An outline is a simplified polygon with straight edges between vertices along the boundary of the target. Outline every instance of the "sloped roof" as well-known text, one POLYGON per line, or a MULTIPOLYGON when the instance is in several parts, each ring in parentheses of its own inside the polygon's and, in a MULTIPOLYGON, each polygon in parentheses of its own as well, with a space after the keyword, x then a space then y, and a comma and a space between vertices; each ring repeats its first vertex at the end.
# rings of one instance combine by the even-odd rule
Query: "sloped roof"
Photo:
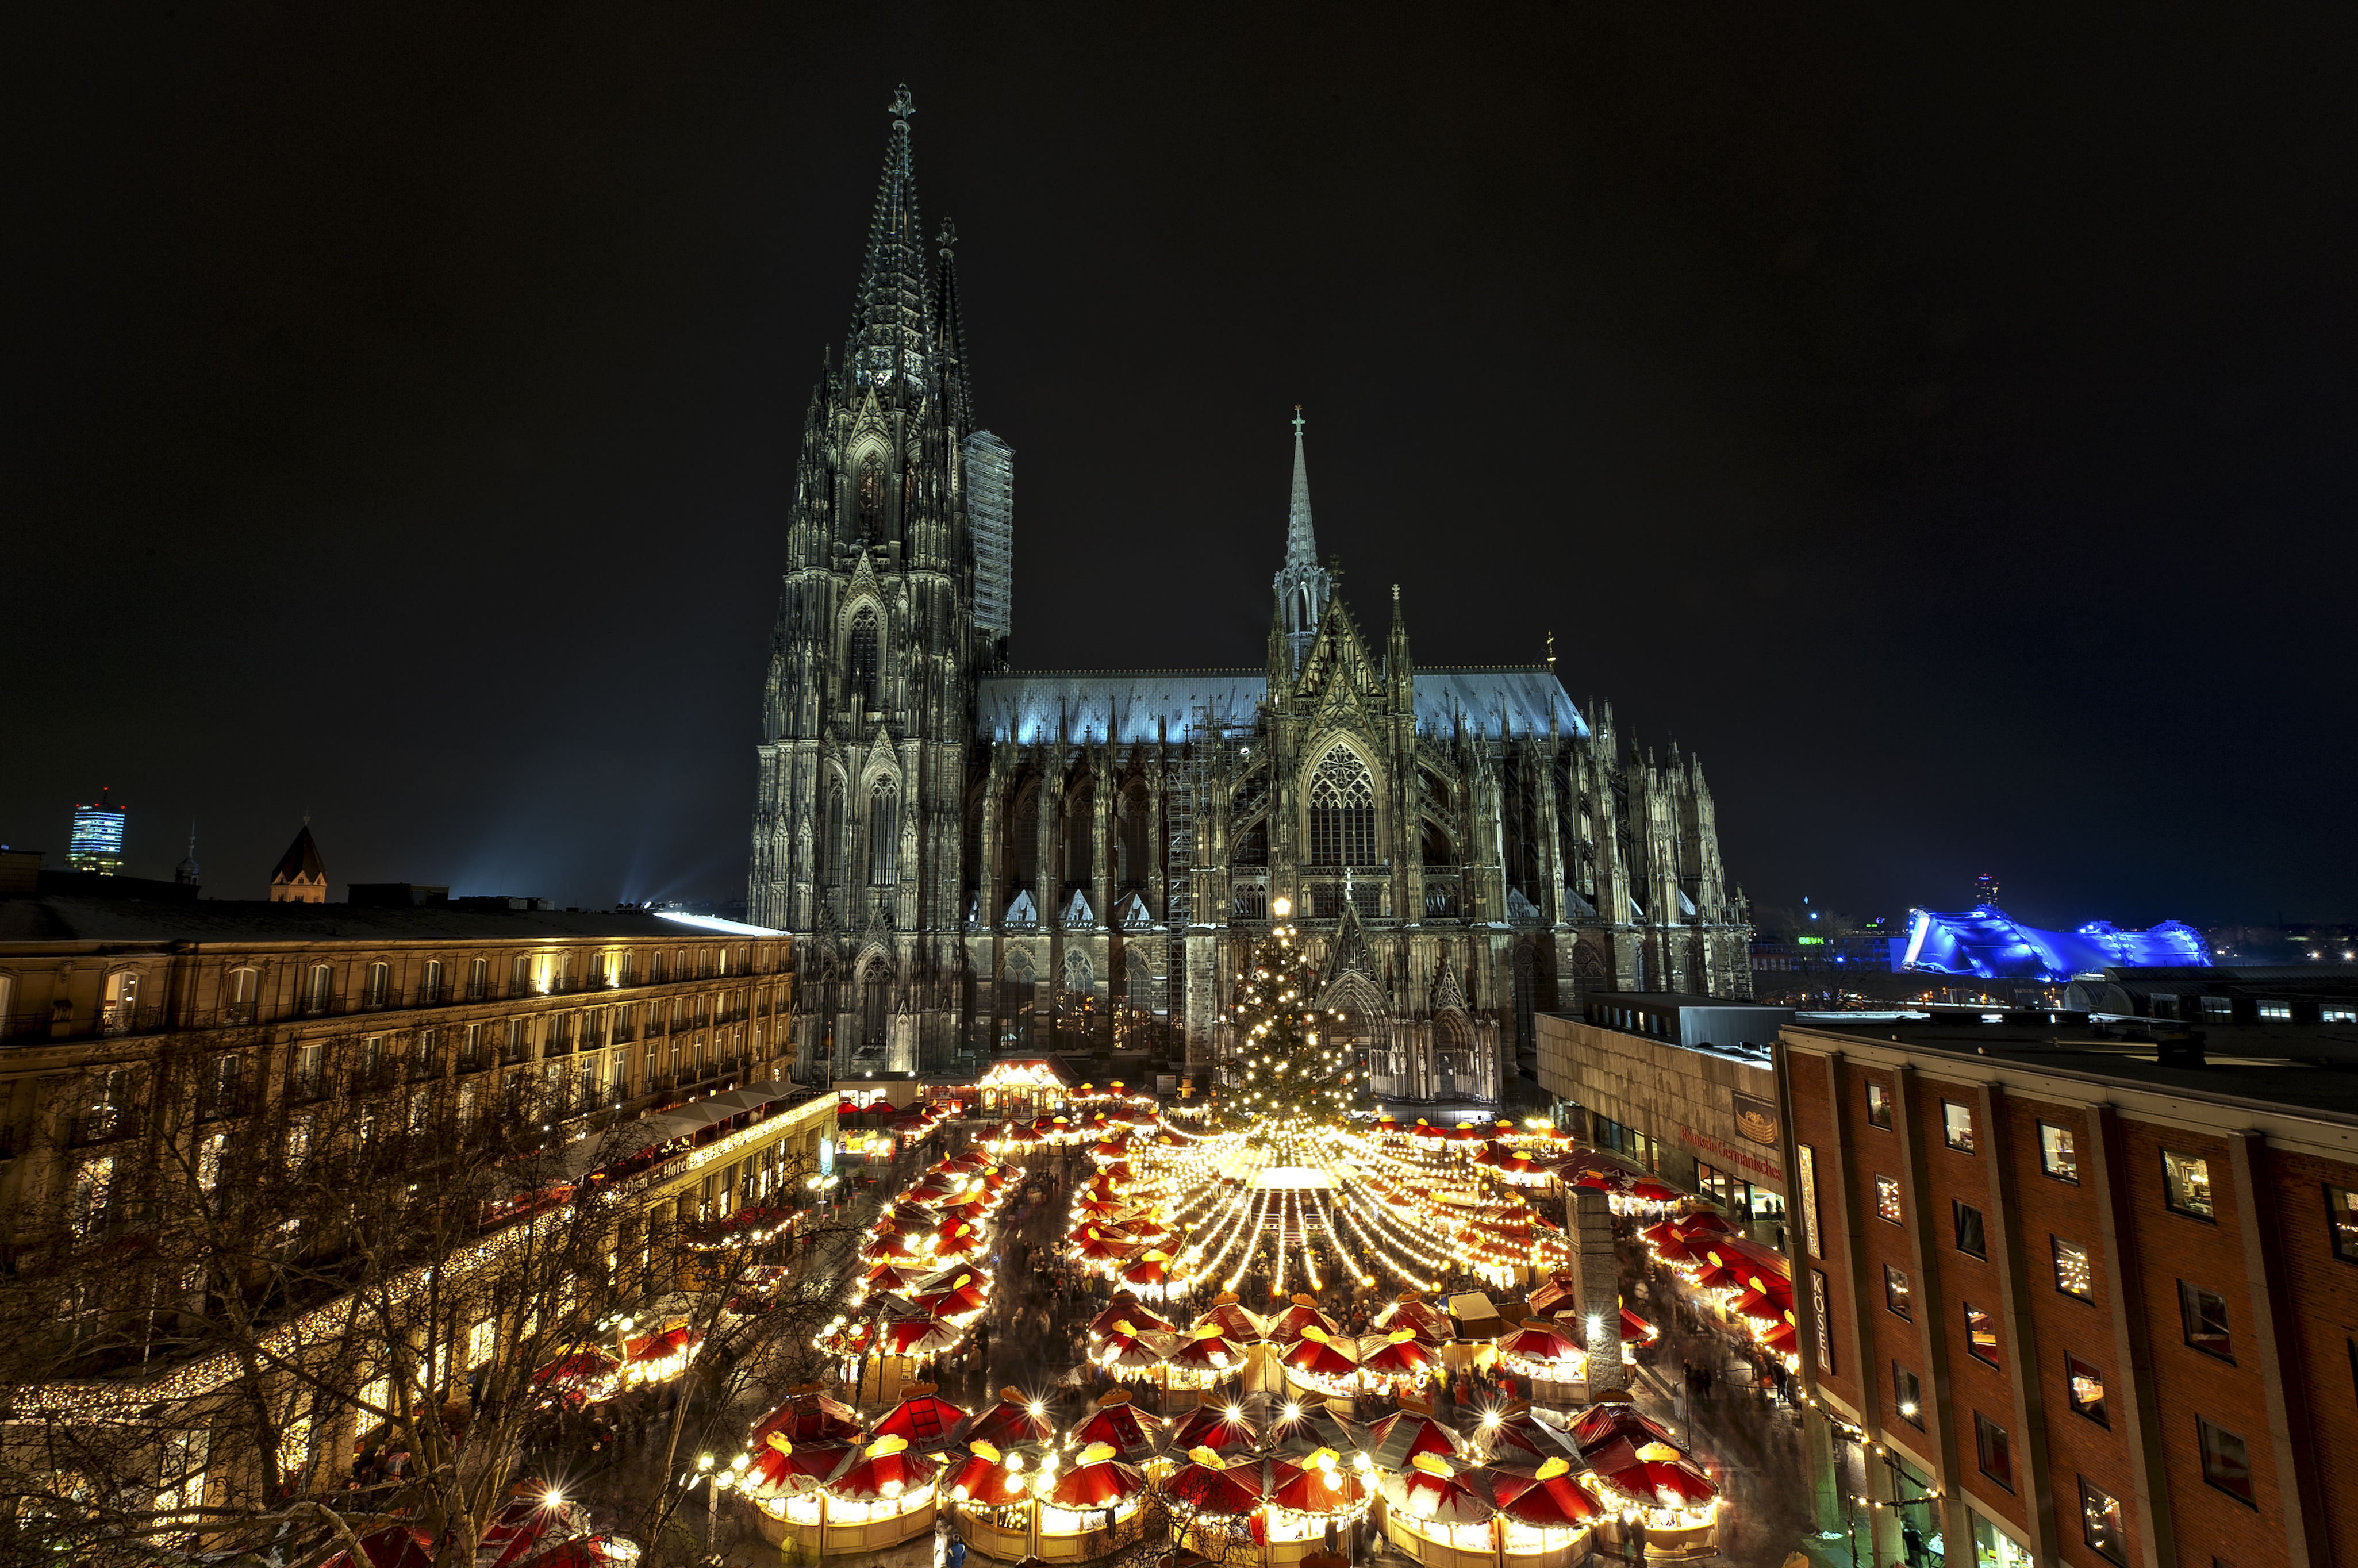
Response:
MULTIPOLYGON (((986 676, 978 680, 977 734, 986 741, 1005 738, 1025 744, 1064 737, 1127 743, 1185 738, 1189 725, 1203 722, 1207 712, 1221 723, 1249 723, 1267 689, 1262 671, 1169 671, 1039 672, 986 676)), ((1427 733, 1447 734, 1462 718, 1468 727, 1496 735, 1502 719, 1510 735, 1547 735, 1552 721, 1564 738, 1589 735, 1588 726, 1553 673, 1544 666, 1417 668, 1413 697, 1418 729, 1427 733)))
POLYGON ((279 860, 272 874, 271 881, 274 884, 306 880, 322 882, 326 881, 324 864, 307 822, 279 860))
POLYGON ((1554 674, 1544 666, 1471 667, 1417 668, 1414 678, 1414 706, 1419 730, 1430 733, 1447 733, 1462 716, 1468 727, 1496 735, 1503 716, 1509 732, 1513 736, 1546 735, 1552 717, 1562 737, 1586 736, 1590 730, 1554 674))
POLYGON ((1220 723, 1250 723, 1264 693, 1267 680, 1263 671, 1157 671, 1042 672, 986 676, 978 680, 977 733, 983 740, 1011 739, 1022 744, 1057 739, 1060 722, 1066 736, 1127 743, 1159 740, 1184 741, 1189 724, 1202 722, 1207 711, 1220 723))

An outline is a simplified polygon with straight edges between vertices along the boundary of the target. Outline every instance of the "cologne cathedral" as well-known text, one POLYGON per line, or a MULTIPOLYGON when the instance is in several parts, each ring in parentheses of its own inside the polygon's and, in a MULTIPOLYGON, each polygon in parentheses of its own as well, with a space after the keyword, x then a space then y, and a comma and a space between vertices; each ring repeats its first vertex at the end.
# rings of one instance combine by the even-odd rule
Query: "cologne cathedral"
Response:
POLYGON ((1161 1046, 1199 1075, 1220 1061, 1235 977, 1283 901, 1320 961, 1320 1004, 1341 1011, 1382 1097, 1395 1100, 1501 1102, 1533 1037, 1531 1017, 1599 989, 1748 995, 1748 928, 1719 861, 1713 798, 1693 759, 1640 753, 1617 732, 1609 705, 1581 711, 1544 664, 1418 668, 1397 586, 1379 632, 1357 621, 1315 551, 1302 416, 1293 417, 1293 477, 1266 647, 1254 668, 1036 673, 1011 668, 1011 449, 978 426, 948 226, 929 243, 921 230, 906 89, 898 95, 845 352, 826 362, 806 416, 766 687, 750 871, 749 918, 795 935, 795 1073, 809 1080, 943 1069, 963 1057, 1161 1046))

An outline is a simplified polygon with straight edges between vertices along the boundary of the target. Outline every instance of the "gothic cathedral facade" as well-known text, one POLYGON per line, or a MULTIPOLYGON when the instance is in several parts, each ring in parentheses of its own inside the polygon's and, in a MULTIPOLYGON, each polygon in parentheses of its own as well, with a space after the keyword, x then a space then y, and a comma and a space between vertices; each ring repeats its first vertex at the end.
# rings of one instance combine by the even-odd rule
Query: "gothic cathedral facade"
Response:
POLYGON ((1237 971, 1284 898, 1321 962, 1322 1003, 1343 1011, 1381 1095, 1396 1101, 1501 1103, 1533 1042, 1531 1017, 1595 989, 1748 995, 1748 927, 1720 865, 1713 799, 1693 758, 1641 756, 1617 735, 1609 706, 1578 709, 1546 664, 1418 670, 1396 586, 1380 642, 1364 635, 1315 554, 1302 419, 1295 414, 1293 488, 1264 663, 1254 669, 1039 673, 1010 669, 1011 449, 975 423, 949 229, 929 246, 920 229, 905 88, 898 97, 845 354, 825 365, 806 416, 765 691, 748 917, 795 935, 795 1070, 806 1080, 941 1070, 979 1056, 1159 1046, 1203 1075, 1229 1049, 1222 1021, 1237 971))

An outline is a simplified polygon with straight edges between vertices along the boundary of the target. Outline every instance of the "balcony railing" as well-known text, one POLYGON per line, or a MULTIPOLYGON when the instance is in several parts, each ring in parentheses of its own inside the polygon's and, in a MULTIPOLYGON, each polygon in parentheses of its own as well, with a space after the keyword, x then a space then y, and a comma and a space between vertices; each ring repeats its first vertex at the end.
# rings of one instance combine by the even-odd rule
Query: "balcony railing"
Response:
POLYGON ((1463 872, 1452 871, 1440 871, 1428 867, 1423 872, 1423 895, 1424 917, 1430 919, 1463 919, 1463 872))

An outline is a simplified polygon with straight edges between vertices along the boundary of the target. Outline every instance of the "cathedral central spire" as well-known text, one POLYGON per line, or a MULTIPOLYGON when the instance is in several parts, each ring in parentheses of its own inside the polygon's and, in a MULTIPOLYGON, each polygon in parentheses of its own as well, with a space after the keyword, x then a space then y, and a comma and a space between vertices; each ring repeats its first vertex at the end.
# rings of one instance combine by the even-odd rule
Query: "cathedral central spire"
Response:
POLYGON ((1307 479, 1302 407, 1297 404, 1292 422, 1294 435, 1293 466, 1285 561, 1274 580, 1278 601, 1278 612, 1293 673, 1299 673, 1331 595, 1331 574, 1318 565, 1307 479))
POLYGON ((846 362, 855 386, 887 387, 897 380, 921 384, 925 367, 930 308, 928 270, 913 163, 910 120, 914 112, 913 98, 903 83, 888 108, 892 121, 858 291, 846 362))

